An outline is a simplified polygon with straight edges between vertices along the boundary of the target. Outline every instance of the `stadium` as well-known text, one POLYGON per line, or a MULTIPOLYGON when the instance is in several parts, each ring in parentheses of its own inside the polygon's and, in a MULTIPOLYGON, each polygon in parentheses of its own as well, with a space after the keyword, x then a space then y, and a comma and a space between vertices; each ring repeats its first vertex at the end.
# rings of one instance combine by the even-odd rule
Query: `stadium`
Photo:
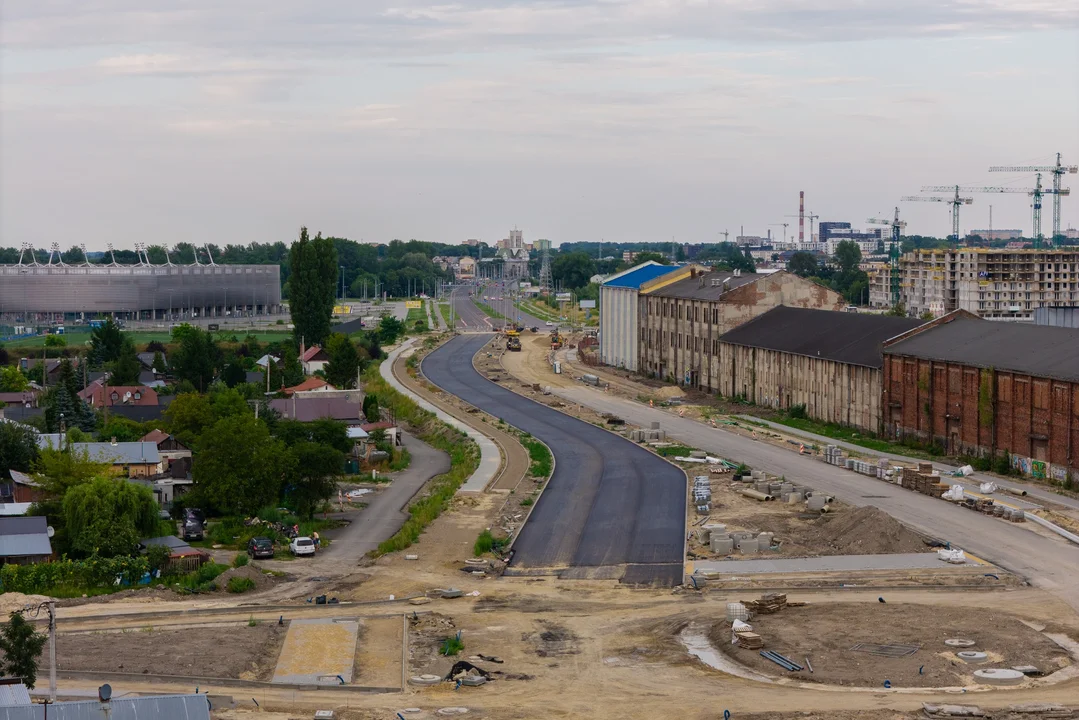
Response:
POLYGON ((175 320, 281 313, 280 267, 276 265, 220 265, 214 264, 154 265, 145 260, 137 265, 74 265, 34 262, 0 266, 0 318, 18 321, 81 319, 102 315, 134 320, 175 320))

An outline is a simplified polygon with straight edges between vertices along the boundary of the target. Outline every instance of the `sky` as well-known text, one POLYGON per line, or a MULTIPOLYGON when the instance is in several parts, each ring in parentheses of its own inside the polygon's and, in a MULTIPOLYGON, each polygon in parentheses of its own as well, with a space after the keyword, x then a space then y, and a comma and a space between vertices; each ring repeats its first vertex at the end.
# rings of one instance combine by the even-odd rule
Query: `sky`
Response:
MULTIPOLYGON (((291 241, 300 227, 371 243, 410 238, 451 243, 473 238, 494 242, 519 226, 527 239, 710 242, 739 234, 797 234, 798 191, 805 191, 807 212, 862 228, 869 217, 890 217, 898 204, 909 233, 943 236, 950 232, 949 204, 899 201, 928 185, 1033 187, 1033 174, 988 173, 988 166, 1079 161, 1079 2, 1068 0, 273 0, 0 0, 0 246, 84 244, 91 250, 145 243, 234 243, 291 241)), ((992 226, 1031 230, 1030 198, 1021 193, 979 194, 959 214, 963 231, 992 226)), ((1069 175, 1076 196, 1063 198, 1063 226, 1079 226, 1079 175, 1069 175)), ((1046 202, 1044 232, 1051 232, 1051 202, 1046 202)))

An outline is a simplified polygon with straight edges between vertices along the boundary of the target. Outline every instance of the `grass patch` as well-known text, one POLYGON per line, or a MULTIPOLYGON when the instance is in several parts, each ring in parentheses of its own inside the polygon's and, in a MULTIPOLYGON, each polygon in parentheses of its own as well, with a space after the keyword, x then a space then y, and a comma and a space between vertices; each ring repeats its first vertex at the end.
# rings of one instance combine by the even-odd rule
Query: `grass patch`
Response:
POLYGON ((528 507, 534 504, 534 498, 528 497, 521 501, 520 504, 523 507, 528 507))
POLYGON ((464 645, 459 631, 456 635, 445 638, 439 650, 439 654, 446 656, 455 656, 464 650, 464 645))
POLYGON ((218 576, 229 569, 228 565, 211 562, 202 565, 198 570, 176 578, 173 584, 181 589, 191 592, 203 592, 217 589, 215 581, 218 576))
POLYGON ((438 307, 447 327, 451 329, 454 327, 454 324, 452 316, 451 306, 447 303, 440 303, 438 307))
POLYGON ((419 308, 410 308, 405 319, 406 332, 413 332, 424 333, 429 331, 427 314, 422 306, 419 308))
POLYGON ((250 578, 237 576, 229 578, 226 588, 229 593, 239 594, 255 589, 255 582, 250 578))
POLYGON ((553 458, 551 453, 545 444, 529 436, 519 438, 523 446, 528 450, 531 462, 530 467, 530 475, 534 477, 549 478, 553 471, 553 458))
POLYGON ((233 561, 233 567, 239 568, 248 565, 249 559, 248 555, 245 553, 241 553, 236 556, 233 561))
POLYGON ((490 317, 496 319, 506 319, 505 316, 485 303, 481 301, 474 299, 474 304, 482 311, 490 317))
POLYGON ((688 456, 692 450, 692 448, 684 446, 664 446, 655 449, 658 454, 664 457, 682 456, 684 457, 688 456))
POLYGON ((411 460, 411 455, 406 449, 402 448, 398 449, 395 449, 393 458, 388 465, 390 471, 401 471, 409 467, 411 460))
POLYGON ((457 490, 479 466, 479 450, 477 445, 465 434, 438 420, 434 414, 421 408, 412 400, 391 387, 381 376, 377 364, 371 364, 365 373, 365 389, 378 395, 381 404, 394 410, 395 418, 411 427, 419 439, 435 448, 445 452, 450 456, 451 466, 450 471, 431 480, 424 495, 416 498, 408 507, 409 518, 395 535, 383 542, 371 553, 375 557, 407 548, 417 540, 425 528, 447 508, 457 490))
POLYGON ((937 445, 927 445, 919 442, 897 443, 875 437, 851 428, 807 419, 781 416, 773 421, 785 426, 846 442, 880 453, 889 453, 924 459, 936 459, 944 455, 944 449, 937 445))

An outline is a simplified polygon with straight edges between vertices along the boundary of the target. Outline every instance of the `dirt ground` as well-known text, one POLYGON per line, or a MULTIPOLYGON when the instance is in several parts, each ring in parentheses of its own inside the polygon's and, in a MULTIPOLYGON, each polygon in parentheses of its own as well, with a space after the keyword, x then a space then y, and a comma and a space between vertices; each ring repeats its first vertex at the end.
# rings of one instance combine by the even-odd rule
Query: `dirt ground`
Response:
POLYGON ((1016 665, 1034 665, 1047 674, 1070 664, 1068 652, 1012 615, 970 608, 928 608, 896 604, 888 604, 836 604, 786 608, 781 612, 753 617, 749 624, 762 636, 765 649, 773 650, 804 666, 806 656, 815 670, 790 673, 760 656, 758 651, 730 645, 730 624, 724 621, 715 624, 710 635, 714 644, 739 662, 766 675, 796 676, 800 681, 853 686, 880 686, 887 679, 895 687, 943 687, 973 684, 973 671, 979 667, 1008 667, 1016 665), (972 639, 977 643, 969 649, 988 653, 989 661, 981 666, 961 662, 944 642, 948 638, 972 639), (920 646, 914 654, 900 658, 890 658, 850 650, 856 643, 920 646))
MULTIPOLYGON (((245 622, 241 625, 160 630, 150 625, 138 630, 70 634, 60 633, 57 638, 58 670, 73 670, 270 680, 287 628, 263 621, 250 628, 245 622)), ((47 645, 41 663, 42 668, 49 666, 47 645)))

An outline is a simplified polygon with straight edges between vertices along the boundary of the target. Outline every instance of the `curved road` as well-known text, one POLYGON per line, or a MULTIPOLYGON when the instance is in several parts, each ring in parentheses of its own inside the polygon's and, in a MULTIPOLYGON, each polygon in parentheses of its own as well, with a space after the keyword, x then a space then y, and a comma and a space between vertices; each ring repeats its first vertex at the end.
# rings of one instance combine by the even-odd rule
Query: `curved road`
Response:
POLYGON ((554 473, 515 542, 509 572, 523 574, 555 572, 567 577, 619 577, 626 583, 673 586, 682 583, 686 513, 687 479, 682 471, 649 452, 598 427, 573 418, 507 390, 480 375, 472 365, 472 358, 492 336, 488 334, 457 337, 426 357, 421 368, 430 382, 547 443, 557 460, 554 473))

